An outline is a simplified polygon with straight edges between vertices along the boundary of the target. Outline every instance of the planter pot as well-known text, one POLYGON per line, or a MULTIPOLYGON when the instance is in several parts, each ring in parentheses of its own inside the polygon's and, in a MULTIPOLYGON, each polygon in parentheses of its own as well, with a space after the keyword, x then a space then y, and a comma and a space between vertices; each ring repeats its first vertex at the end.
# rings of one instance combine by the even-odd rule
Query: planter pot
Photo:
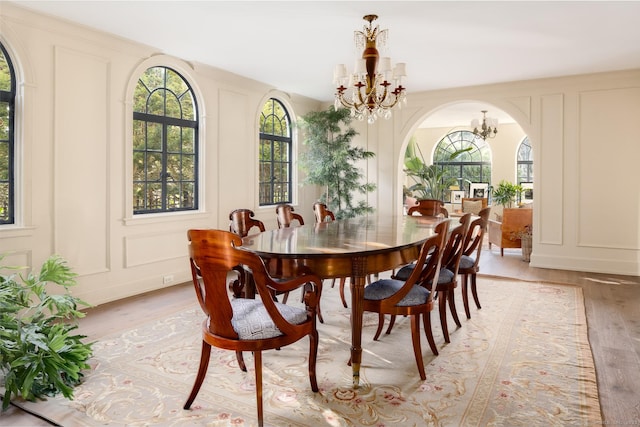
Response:
POLYGON ((532 251, 532 236, 530 235, 523 235, 521 238, 522 254, 523 260, 527 262, 531 261, 530 260, 530 256, 532 251))

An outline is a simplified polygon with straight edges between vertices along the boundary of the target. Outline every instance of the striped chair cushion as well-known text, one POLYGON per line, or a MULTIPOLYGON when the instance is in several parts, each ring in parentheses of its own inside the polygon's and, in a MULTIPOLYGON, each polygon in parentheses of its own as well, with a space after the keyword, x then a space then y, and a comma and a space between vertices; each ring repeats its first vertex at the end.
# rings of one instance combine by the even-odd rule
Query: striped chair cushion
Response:
MULTIPOLYGON (((233 310, 232 325, 241 340, 263 339, 276 337, 282 335, 267 312, 262 302, 258 299, 248 299, 238 298, 231 301, 233 310)), ((288 322, 294 324, 300 324, 307 320, 307 314, 305 309, 298 308, 275 302, 277 309, 288 322)))

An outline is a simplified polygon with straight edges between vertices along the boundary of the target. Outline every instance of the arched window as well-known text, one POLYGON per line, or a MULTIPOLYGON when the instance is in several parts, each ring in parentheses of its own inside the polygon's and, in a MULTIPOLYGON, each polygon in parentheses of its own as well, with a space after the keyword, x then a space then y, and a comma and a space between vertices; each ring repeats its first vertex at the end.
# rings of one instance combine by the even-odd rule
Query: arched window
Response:
POLYGON ((292 137, 290 117, 283 104, 272 98, 267 101, 263 107, 260 120, 259 174, 259 205, 267 205, 292 202, 292 137))
POLYGON ((198 209, 198 119, 196 99, 190 86, 181 75, 168 67, 156 66, 146 70, 140 78, 135 90, 133 102, 133 214, 139 214, 191 210, 198 209))
POLYGON ((455 131, 445 136, 437 145, 434 154, 433 163, 439 166, 444 172, 444 180, 456 181, 460 189, 468 189, 470 183, 491 183, 491 157, 490 148, 482 138, 478 138, 471 131, 455 131), (462 150, 469 150, 463 152, 452 158, 453 154, 462 150))
POLYGON ((15 109, 16 87, 15 75, 10 57, 4 47, 0 42, 0 224, 15 224, 15 164, 14 115, 15 109))
POLYGON ((517 183, 519 184, 525 182, 529 183, 533 181, 533 152, 528 137, 525 137, 518 149, 517 156, 517 183))

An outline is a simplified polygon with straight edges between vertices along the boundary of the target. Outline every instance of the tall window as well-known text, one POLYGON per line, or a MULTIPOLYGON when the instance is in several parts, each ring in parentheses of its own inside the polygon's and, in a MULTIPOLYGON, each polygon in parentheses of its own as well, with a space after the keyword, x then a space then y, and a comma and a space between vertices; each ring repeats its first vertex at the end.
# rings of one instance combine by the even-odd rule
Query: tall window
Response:
POLYGON ((437 145, 434 154, 433 163, 440 166, 445 172, 445 181, 452 178, 457 181, 460 189, 466 189, 471 182, 482 182, 491 183, 491 157, 490 148, 483 139, 476 137, 471 131, 455 131, 445 136, 437 145), (453 158, 452 154, 465 149, 469 149, 453 158))
POLYGON ((15 146, 14 135, 14 119, 16 88, 15 76, 9 55, 3 45, 0 43, 0 224, 13 224, 15 221, 15 177, 14 152, 15 146))
POLYGON ((518 149, 517 156, 517 183, 528 182, 533 182, 533 152, 528 137, 525 137, 518 149))
POLYGON ((292 199, 292 146, 291 125, 288 112, 280 102, 271 98, 263 107, 260 119, 259 178, 259 205, 266 205, 285 203, 290 203, 292 199))
POLYGON ((139 80, 134 93, 133 134, 133 204, 134 214, 155 213, 198 209, 198 120, 196 100, 188 83, 175 71, 166 67, 153 67, 146 70, 139 80))

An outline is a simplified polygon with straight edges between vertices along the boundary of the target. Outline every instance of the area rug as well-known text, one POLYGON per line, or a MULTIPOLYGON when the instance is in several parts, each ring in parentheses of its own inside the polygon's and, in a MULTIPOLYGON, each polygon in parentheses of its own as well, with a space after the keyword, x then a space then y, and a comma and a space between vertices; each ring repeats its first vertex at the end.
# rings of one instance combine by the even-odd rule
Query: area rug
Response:
MULTIPOLYGON (((441 355, 433 356, 423 336, 423 354, 427 375, 425 382, 420 380, 412 351, 408 318, 399 318, 391 334, 372 341, 378 317, 366 313, 363 332, 363 357, 360 389, 351 387, 351 368, 347 366, 350 344, 349 310, 342 307, 337 290, 326 286, 321 299, 325 324, 319 324, 320 342, 317 369, 320 391, 314 394, 310 389, 307 371, 308 340, 263 354, 265 425, 281 426, 591 426, 602 424, 593 359, 588 341, 582 288, 573 286, 480 278, 478 284, 482 310, 472 305, 471 319, 466 319, 458 291, 458 306, 462 327, 457 329, 450 318, 451 344, 444 344, 436 310, 432 315, 433 330, 441 355)), ((105 338, 95 344, 91 371, 87 372, 86 381, 76 389, 73 402, 58 397, 35 403, 18 401, 14 403, 63 426, 257 426, 253 362, 251 354, 244 354, 249 372, 240 372, 233 352, 213 350, 208 374, 191 410, 183 410, 182 406, 191 389, 199 361, 201 312, 196 305, 189 309, 105 338)))

